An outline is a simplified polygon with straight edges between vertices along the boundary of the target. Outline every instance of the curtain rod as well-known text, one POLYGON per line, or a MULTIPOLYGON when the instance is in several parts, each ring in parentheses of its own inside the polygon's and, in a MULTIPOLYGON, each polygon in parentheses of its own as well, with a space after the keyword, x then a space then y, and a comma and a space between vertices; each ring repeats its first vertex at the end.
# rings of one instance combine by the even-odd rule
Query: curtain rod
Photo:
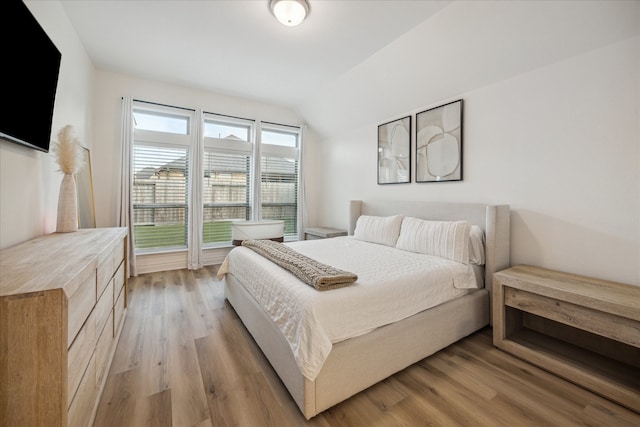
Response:
POLYGON ((262 121, 261 123, 269 124, 274 125, 280 126, 293 128, 295 129, 299 129, 302 127, 300 126, 290 125, 278 123, 272 122, 262 121))
POLYGON ((255 122, 257 120, 253 119, 249 119, 247 118, 230 115, 206 111, 203 111, 203 113, 208 114, 216 115, 218 116, 243 120, 255 122))
MULTIPOLYGON (((137 99, 133 98, 133 101, 138 102, 159 106, 172 108, 176 108, 188 111, 196 111, 195 109, 170 105, 137 99)), ((256 122, 256 120, 237 116, 229 115, 218 113, 206 111, 203 110, 203 113, 215 115, 225 117, 256 122)), ((279 123, 265 121, 261 121, 261 123, 269 124, 279 126, 288 127, 296 129, 301 129, 301 126, 290 125, 279 123)), ((122 96, 121 99, 125 99, 122 96)))
MULTIPOLYGON (((153 105, 165 107, 174 108, 180 109, 188 111, 195 111, 195 109, 183 107, 160 103, 142 100, 134 98, 132 100, 135 102, 139 102, 148 104, 153 105)), ((123 98, 124 97, 120 98, 123 99, 123 98)))

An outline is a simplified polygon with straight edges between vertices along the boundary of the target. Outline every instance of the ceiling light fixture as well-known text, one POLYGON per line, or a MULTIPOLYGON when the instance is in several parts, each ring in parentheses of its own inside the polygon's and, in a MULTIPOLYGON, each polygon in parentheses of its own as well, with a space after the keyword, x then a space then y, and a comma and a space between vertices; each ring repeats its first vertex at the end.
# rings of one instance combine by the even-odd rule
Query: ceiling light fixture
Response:
POLYGON ((306 17, 310 10, 309 3, 305 0, 270 0, 269 7, 271 11, 278 21, 287 26, 298 26, 306 17))

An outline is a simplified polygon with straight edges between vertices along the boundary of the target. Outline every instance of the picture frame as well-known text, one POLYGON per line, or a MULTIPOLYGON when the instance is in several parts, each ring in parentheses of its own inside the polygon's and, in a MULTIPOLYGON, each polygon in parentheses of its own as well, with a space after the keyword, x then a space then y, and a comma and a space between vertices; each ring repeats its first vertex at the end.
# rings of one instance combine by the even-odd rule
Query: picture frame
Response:
POLYGON ((402 118, 385 123, 378 126, 378 152, 377 183, 381 185, 386 184, 411 183, 411 116, 407 116, 402 118))
POLYGON ((415 143, 416 154, 415 159, 416 164, 415 179, 417 183, 430 182, 463 181, 463 170, 462 165, 463 155, 463 100, 461 99, 426 110, 416 114, 415 143))

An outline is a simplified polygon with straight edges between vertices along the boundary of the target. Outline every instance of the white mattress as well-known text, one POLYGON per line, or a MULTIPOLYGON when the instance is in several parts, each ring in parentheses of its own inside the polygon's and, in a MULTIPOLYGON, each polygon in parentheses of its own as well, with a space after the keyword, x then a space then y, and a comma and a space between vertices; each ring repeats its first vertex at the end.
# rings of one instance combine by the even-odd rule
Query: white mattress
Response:
POLYGON ((329 239, 293 242, 287 244, 300 252, 319 261, 358 274, 358 281, 347 287, 325 291, 318 291, 300 281, 292 274, 245 247, 234 248, 227 257, 228 271, 236 277, 265 310, 282 332, 289 343, 299 368, 303 375, 311 381, 316 378, 334 343, 364 334, 378 327, 403 319, 421 311, 468 293, 469 289, 458 288, 475 287, 476 276, 472 267, 442 258, 409 252, 382 245, 360 241, 348 236, 329 239))

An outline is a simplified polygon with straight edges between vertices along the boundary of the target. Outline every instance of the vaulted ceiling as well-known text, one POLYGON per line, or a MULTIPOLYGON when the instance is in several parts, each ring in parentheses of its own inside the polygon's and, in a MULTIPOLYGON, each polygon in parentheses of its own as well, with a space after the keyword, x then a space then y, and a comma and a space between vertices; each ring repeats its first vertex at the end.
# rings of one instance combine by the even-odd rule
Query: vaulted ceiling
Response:
POLYGON ((98 68, 145 78, 291 107, 297 106, 329 83, 444 7, 450 1, 409 1, 309 0, 311 10, 307 19, 297 27, 284 27, 269 13, 268 0, 162 1, 129 1, 61 0, 62 5, 92 60, 98 68))
POLYGON ((284 27, 270 13, 268 0, 61 0, 64 9, 93 62, 98 68, 134 76, 291 108, 315 131, 327 137, 347 129, 392 119, 417 108, 424 108, 471 91, 639 34, 640 30, 640 8, 637 1, 513 0, 310 0, 311 11, 307 19, 298 27, 284 27))

